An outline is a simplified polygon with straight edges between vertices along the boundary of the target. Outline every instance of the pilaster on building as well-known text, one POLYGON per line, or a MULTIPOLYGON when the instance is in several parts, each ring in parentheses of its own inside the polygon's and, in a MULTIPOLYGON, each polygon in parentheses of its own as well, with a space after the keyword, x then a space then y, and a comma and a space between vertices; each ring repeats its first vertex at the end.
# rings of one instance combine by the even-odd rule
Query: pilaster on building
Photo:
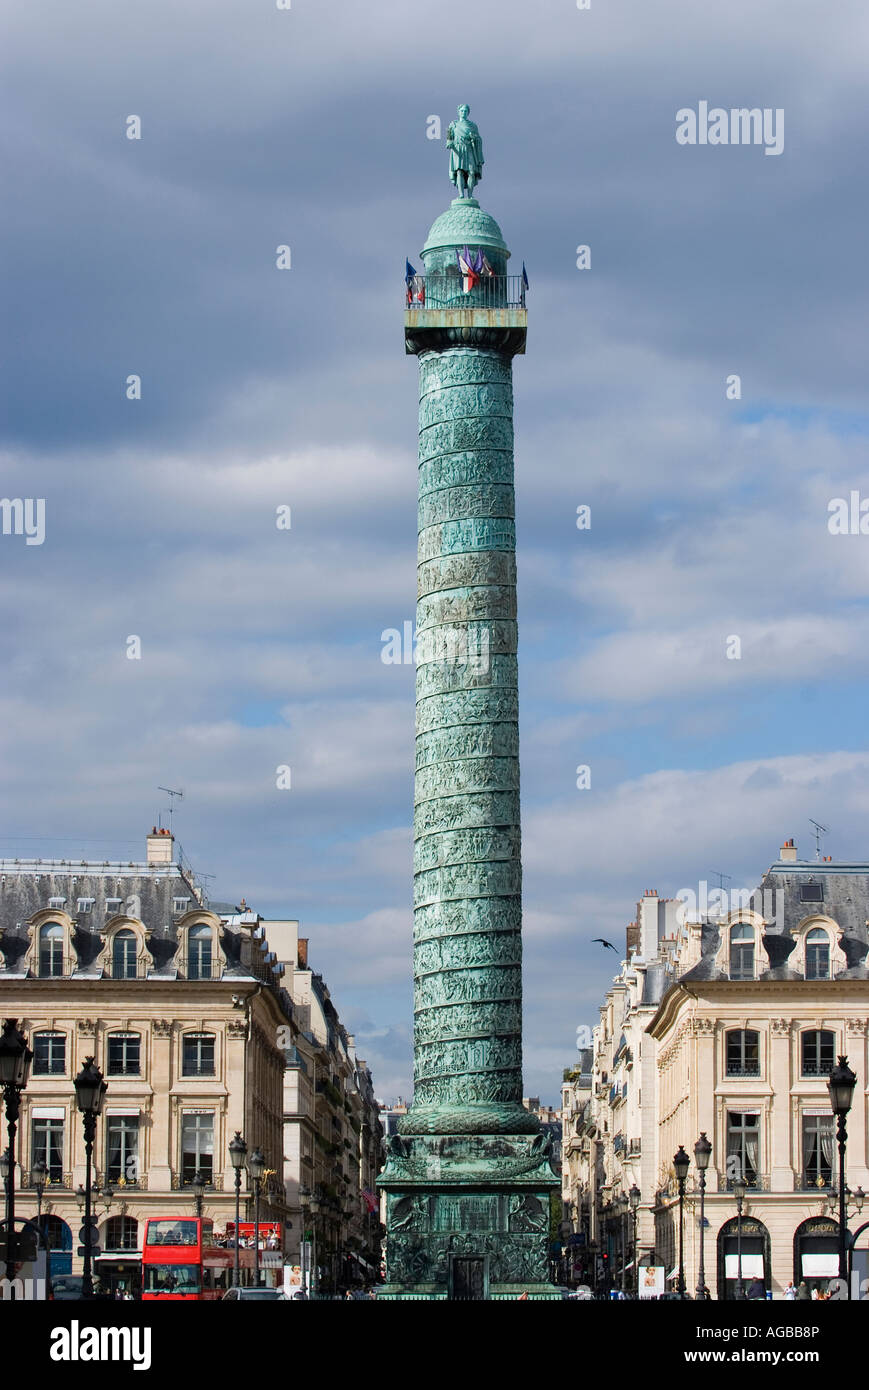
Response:
MULTIPOLYGON (((674 1289, 678 1258, 678 1187, 672 1161, 681 1144, 691 1156, 684 1211, 685 1280, 692 1295, 699 1284, 702 1229, 705 1283, 714 1298, 736 1297, 740 1241, 744 1285, 758 1281, 773 1298, 782 1298, 788 1283, 818 1285, 838 1274, 838 1212, 830 1191, 838 1184, 835 1123, 825 1082, 838 1056, 845 1055, 858 1078, 848 1125, 846 1182, 852 1193, 869 1186, 866 1143, 869 1028, 869 863, 802 860, 790 840, 754 891, 729 895, 726 910, 693 914, 682 902, 647 889, 627 930, 625 959, 601 1007, 591 1046, 564 1075, 562 1094, 564 1167, 562 1195, 570 1228, 564 1262, 568 1281, 634 1289, 637 1265, 664 1266, 668 1289, 674 1289), (699 1177, 692 1151, 702 1132, 712 1144, 701 1229, 699 1177), (742 1173, 747 1183, 743 1214, 738 1220, 733 1180, 742 1173), (628 1195, 639 1189, 635 1245, 628 1195)), ((868 1274, 865 1233, 855 1253, 855 1268, 864 1279, 868 1274)))

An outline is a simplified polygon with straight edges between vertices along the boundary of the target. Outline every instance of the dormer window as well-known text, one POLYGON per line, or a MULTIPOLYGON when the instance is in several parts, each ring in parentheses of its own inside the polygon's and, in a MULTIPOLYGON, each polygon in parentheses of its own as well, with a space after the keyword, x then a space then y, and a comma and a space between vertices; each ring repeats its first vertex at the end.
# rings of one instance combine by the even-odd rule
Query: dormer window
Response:
POLYGON ((103 977, 117 980, 147 978, 154 965, 153 957, 147 945, 151 934, 138 919, 126 914, 120 915, 108 923, 102 936, 103 946, 95 962, 103 977))
POLYGON ((49 898, 48 906, 52 909, 61 910, 65 907, 66 898, 59 896, 54 896, 49 898))
POLYGON ((755 978, 755 932, 753 926, 745 922, 735 924, 730 930, 730 948, 729 975, 732 980, 751 980, 755 978))
POLYGON ((189 980, 212 979, 212 928, 207 924, 201 923, 190 927, 188 934, 188 970, 187 975, 189 980))
POLYGON ((135 933, 129 929, 122 929, 115 933, 112 943, 112 978, 116 980, 125 979, 135 979, 137 975, 137 942, 135 933))
POLYGON ((806 956, 806 968, 805 973, 806 979, 828 979, 830 975, 830 940, 828 932, 820 928, 814 928, 807 933, 805 950, 806 956))
POLYGON ((91 912, 95 901, 93 897, 79 897, 77 900, 77 906, 76 908, 77 914, 85 914, 91 912))
POLYGON ((178 944, 173 963, 179 978, 185 978, 190 981, 221 979, 227 964, 225 953, 221 944, 220 933, 221 921, 215 914, 197 908, 184 914, 176 923, 178 944))
POLYGON ((106 911, 106 916, 111 917, 120 914, 123 906, 123 900, 119 897, 107 897, 105 901, 106 911))
POLYGON ((64 929, 60 923, 50 922, 42 926, 39 930, 39 975, 43 978, 57 978, 63 976, 64 929))
POLYGON ((804 903, 820 903, 824 901, 823 883, 813 881, 800 884, 800 901, 804 903))
POLYGON ((173 897, 173 914, 178 915, 185 913, 189 907, 190 899, 189 897, 173 897))

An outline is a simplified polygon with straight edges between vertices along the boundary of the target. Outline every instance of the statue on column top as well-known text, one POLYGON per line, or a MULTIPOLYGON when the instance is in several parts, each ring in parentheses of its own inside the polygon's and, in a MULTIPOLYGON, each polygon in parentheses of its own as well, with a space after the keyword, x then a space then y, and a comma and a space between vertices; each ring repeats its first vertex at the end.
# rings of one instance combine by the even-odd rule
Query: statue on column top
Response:
POLYGON ((484 160, 481 137, 477 125, 469 119, 469 105, 463 104, 458 107, 458 119, 449 124, 446 145, 450 153, 450 179, 455 184, 459 197, 472 197, 475 184, 481 179, 484 160))

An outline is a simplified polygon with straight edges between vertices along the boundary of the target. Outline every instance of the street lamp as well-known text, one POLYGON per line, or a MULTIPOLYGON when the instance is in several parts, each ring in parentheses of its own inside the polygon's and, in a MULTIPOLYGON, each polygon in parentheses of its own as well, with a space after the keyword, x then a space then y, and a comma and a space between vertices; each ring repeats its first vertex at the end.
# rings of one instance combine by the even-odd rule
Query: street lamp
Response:
POLYGON ((705 1281, 705 1207, 706 1173, 713 1148, 704 1131, 700 1136, 694 1147, 695 1162, 699 1173, 700 1205, 700 1247, 698 1280, 696 1288, 697 1297, 704 1301, 710 1296, 705 1281))
POLYGON ((190 1185, 193 1191, 194 1195, 196 1213, 198 1218, 202 1218, 204 1193, 208 1184, 206 1178, 198 1168, 193 1176, 190 1185))
MULTIPOLYGON (((6 1199, 6 1279, 13 1280, 16 1246, 14 1204, 15 1138, 20 1109, 20 1097, 27 1084, 33 1056, 24 1033, 19 1030, 15 1019, 6 1019, 0 1037, 0 1086, 3 1090, 8 1134, 8 1168, 4 1175, 6 1199)), ((15 1298, 15 1285, 10 1284, 11 1298, 15 1298)))
POLYGON ((31 1183, 37 1195, 37 1224, 41 1233, 42 1213, 42 1204, 45 1187, 48 1181, 48 1169, 43 1159, 39 1158, 33 1164, 31 1171, 31 1183))
POLYGON ((742 1222, 743 1208, 747 1184, 743 1175, 732 1180, 731 1185, 735 1197, 737 1208, 737 1249, 738 1273, 736 1299, 740 1300, 744 1299, 744 1291, 742 1265, 742 1222))
POLYGON ((86 1164, 85 1181, 85 1196, 83 1218, 84 1240, 82 1299, 89 1299, 93 1297, 92 1263, 93 1259, 93 1233, 91 1203, 92 1199, 92 1160, 97 1118, 102 1111, 108 1086, 92 1057, 86 1057, 83 1068, 73 1080, 78 1108, 83 1116, 86 1164))
POLYGON ((258 1146, 249 1156, 247 1164, 248 1172, 254 1186, 254 1287, 260 1287, 259 1230, 259 1216, 261 1185, 266 1162, 265 1158, 258 1146))
POLYGON ((319 1271, 317 1247, 317 1219, 322 1209, 322 1203, 315 1193, 310 1199, 309 1204, 312 1217, 312 1250, 311 1254, 312 1264, 312 1290, 315 1294, 319 1293, 319 1271))
POLYGON ((685 1295, 684 1257, 684 1204, 685 1184, 690 1165, 690 1158, 681 1143, 673 1159, 673 1163, 678 1184, 679 1206, 679 1253, 678 1294, 682 1299, 685 1295))
POLYGON ((107 1215, 112 1205, 114 1197, 114 1191, 106 1177, 100 1195, 100 1199, 104 1207, 105 1214, 107 1215))
POLYGON ((229 1151, 232 1166, 234 1170, 235 1188, 235 1249, 233 1287, 238 1287, 240 1283, 239 1234, 241 1174, 247 1154, 247 1146, 239 1131, 236 1131, 233 1139, 229 1144, 229 1151))
POLYGON ((620 1231, 622 1255, 621 1284, 621 1292, 625 1294, 627 1282, 627 1220, 630 1207, 628 1195, 622 1192, 619 1199, 620 1231))
POLYGON ((847 1281, 847 1252, 848 1248, 847 1227, 847 1195, 845 1177, 845 1160, 847 1133, 846 1120, 851 1107, 857 1077, 847 1064, 847 1057, 840 1055, 837 1066, 831 1071, 827 1083, 833 1112, 836 1117, 839 1162, 839 1279, 847 1281))
POLYGON ((632 1240, 634 1281, 634 1295, 638 1296, 638 1261, 637 1230, 638 1210, 641 1200, 641 1191, 634 1183, 629 1191, 628 1198, 632 1219, 632 1240))

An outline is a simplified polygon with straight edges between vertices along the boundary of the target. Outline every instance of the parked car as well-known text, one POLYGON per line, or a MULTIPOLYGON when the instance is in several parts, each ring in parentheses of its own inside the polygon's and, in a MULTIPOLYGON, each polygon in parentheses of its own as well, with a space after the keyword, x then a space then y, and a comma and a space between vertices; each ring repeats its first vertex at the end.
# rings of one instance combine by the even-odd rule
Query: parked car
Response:
POLYGON ((224 1295, 222 1301, 289 1301, 282 1288, 235 1287, 228 1290, 224 1295))

